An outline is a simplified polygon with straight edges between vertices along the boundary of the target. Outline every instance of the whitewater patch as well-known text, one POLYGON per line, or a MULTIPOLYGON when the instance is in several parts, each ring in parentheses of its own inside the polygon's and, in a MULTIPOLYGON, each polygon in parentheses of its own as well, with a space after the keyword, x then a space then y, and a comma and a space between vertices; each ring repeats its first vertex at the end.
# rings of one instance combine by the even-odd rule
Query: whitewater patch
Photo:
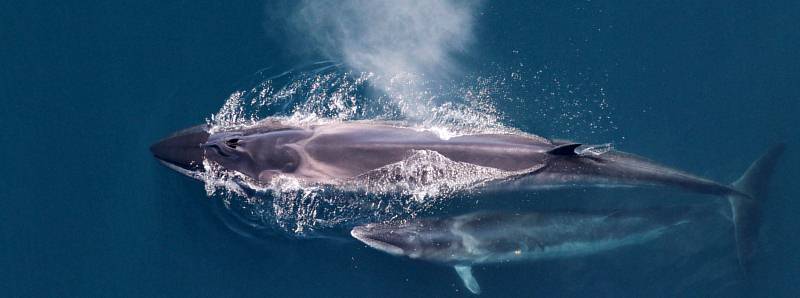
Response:
MULTIPOLYGON (((266 70, 257 74, 238 91, 231 94, 217 113, 205 120, 211 133, 241 130, 257 127, 269 120, 274 125, 304 128, 356 121, 378 122, 432 133, 445 140, 459 136, 482 134, 513 134, 539 138, 507 125, 503 112, 496 108, 495 103, 517 101, 507 93, 520 80, 481 76, 457 82, 424 80, 424 76, 402 76, 384 77, 378 74, 345 70, 337 63, 322 62, 272 75, 266 70)), ((361 223, 402 218, 413 218, 420 214, 435 212, 452 201, 456 201, 493 182, 511 180, 524 173, 511 172, 452 161, 434 151, 419 150, 410 152, 407 158, 345 181, 334 181, 326 185, 315 184, 285 175, 276 175, 267 185, 239 173, 228 171, 209 161, 204 162, 204 173, 196 177, 204 182, 208 196, 220 199, 225 212, 251 230, 271 231, 296 237, 312 237, 333 229, 344 228, 361 223)), ((611 149, 610 145, 586 148, 586 154, 601 154, 611 149)))

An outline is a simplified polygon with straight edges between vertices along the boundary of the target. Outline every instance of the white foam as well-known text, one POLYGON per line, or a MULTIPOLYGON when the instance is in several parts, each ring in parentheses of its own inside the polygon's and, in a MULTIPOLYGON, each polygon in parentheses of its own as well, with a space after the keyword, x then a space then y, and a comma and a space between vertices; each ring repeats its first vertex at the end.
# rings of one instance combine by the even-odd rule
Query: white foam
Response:
POLYGON ((435 151, 425 150, 415 150, 409 157, 399 162, 387 165, 358 176, 351 181, 352 187, 360 188, 372 193, 398 193, 411 195, 414 199, 421 202, 427 199, 439 197, 481 186, 487 182, 504 178, 518 173, 489 167, 484 167, 472 164, 453 161, 435 151))
MULTIPOLYGON (((243 129, 266 124, 271 121, 287 126, 308 127, 359 120, 382 121, 433 133, 443 139, 472 134, 520 133, 502 124, 501 117, 492 104, 494 86, 482 79, 478 84, 455 85, 447 87, 416 77, 395 76, 390 78, 394 92, 374 92, 376 83, 387 79, 372 73, 356 73, 343 71, 332 64, 321 64, 320 69, 309 71, 290 71, 276 77, 271 77, 250 88, 233 93, 221 108, 207 120, 211 133, 243 129), (440 97, 447 97, 443 104, 433 104, 440 97), (421 100, 431 103, 424 105, 417 104, 421 100)), ((366 218, 372 219, 410 217, 436 206, 440 199, 455 192, 466 191, 490 181, 514 174, 495 169, 455 162, 433 151, 417 151, 405 160, 368 173, 362 177, 337 186, 312 184, 290 176, 278 175, 266 185, 235 172, 228 171, 207 161, 203 164, 206 172, 196 178, 205 181, 207 193, 223 197, 231 211, 244 213, 241 217, 249 221, 248 225, 277 229, 298 235, 307 235, 316 230, 366 218)))

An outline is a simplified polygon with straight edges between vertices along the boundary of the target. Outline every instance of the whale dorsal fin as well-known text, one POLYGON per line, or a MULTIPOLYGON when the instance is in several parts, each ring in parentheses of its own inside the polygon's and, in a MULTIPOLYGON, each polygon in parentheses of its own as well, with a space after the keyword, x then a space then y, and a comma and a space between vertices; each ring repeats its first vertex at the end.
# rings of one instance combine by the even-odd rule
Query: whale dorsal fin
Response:
POLYGON ((549 153, 547 154, 562 156, 574 156, 578 155, 575 151, 576 148, 582 145, 583 144, 577 143, 568 143, 570 144, 566 144, 560 145, 546 152, 549 153))
POLYGON ((472 266, 457 265, 453 267, 461 279, 467 289, 474 294, 480 294, 481 290, 478 283, 472 274, 472 266))

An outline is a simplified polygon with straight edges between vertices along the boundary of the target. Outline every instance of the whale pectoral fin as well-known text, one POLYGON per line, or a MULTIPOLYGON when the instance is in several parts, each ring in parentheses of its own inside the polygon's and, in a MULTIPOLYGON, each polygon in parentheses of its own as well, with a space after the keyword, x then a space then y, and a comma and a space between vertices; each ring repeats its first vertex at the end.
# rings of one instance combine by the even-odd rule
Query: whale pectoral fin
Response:
POLYGON ((462 280, 465 286, 468 290, 474 294, 480 294, 481 290, 479 285, 472 273, 472 267, 470 266, 457 265, 453 267, 457 273, 462 280))
POLYGON ((583 144, 577 143, 568 143, 570 144, 565 144, 557 146, 551 150, 547 151, 548 154, 562 156, 575 156, 579 155, 575 151, 576 148, 582 145, 583 144))

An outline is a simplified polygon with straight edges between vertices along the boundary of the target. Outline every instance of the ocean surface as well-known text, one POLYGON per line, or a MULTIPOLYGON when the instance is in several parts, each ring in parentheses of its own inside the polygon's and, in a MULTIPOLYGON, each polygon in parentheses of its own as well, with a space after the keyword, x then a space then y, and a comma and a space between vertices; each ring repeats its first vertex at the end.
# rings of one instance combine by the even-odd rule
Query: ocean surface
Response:
MULTIPOLYGON (((550 138, 575 140, 587 144, 606 144, 724 183, 733 181, 769 146, 784 141, 788 147, 775 172, 764 207, 758 250, 752 271, 743 275, 737 263, 732 229, 724 211, 708 213, 708 220, 650 242, 591 256, 535 262, 475 266, 474 274, 487 297, 796 297, 800 292, 799 192, 795 179, 800 178, 800 127, 796 123, 800 107, 800 5, 795 1, 652 1, 631 4, 614 1, 422 1, 400 2, 344 1, 76 1, 58 2, 29 0, 0 3, 0 170, 0 297, 471 297, 451 267, 391 256, 352 240, 343 230, 364 213, 325 213, 303 201, 275 200, 269 209, 170 170, 153 159, 148 146, 173 132, 194 125, 279 115, 347 120, 368 119, 408 120, 425 126, 455 130, 516 129, 550 138)), ((656 189, 561 189, 474 194, 487 208, 508 210, 605 209, 708 203, 725 210, 725 202, 717 198, 656 189)))

